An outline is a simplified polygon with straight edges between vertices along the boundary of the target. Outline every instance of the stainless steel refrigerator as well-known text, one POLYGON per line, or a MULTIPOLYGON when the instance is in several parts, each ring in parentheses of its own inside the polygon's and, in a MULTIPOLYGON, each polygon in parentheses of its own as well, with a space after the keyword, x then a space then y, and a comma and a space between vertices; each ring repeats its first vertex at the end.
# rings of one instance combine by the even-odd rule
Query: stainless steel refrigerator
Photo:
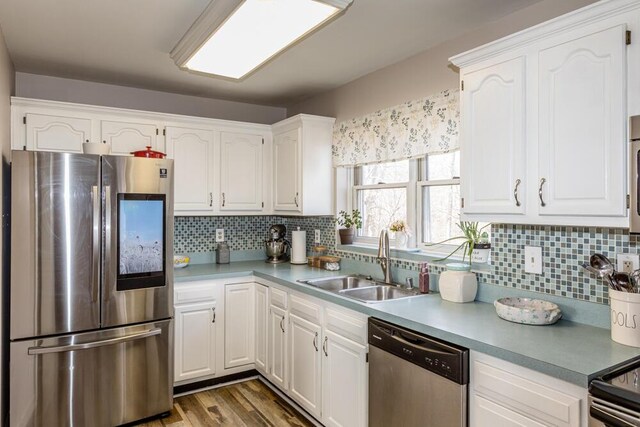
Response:
POLYGON ((42 152, 14 151, 12 155, 11 184, 10 373, 10 426, 114 426, 170 411, 172 407, 173 352, 173 160, 42 152))

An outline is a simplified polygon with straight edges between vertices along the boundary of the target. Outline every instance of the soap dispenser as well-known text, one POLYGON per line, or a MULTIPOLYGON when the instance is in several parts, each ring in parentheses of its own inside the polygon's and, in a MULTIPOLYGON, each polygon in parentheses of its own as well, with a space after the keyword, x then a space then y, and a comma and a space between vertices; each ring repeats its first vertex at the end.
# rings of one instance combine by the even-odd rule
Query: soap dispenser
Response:
POLYGON ((428 265, 426 262, 421 264, 419 276, 419 289, 420 293, 425 294, 429 293, 430 284, 429 279, 429 274, 428 265))

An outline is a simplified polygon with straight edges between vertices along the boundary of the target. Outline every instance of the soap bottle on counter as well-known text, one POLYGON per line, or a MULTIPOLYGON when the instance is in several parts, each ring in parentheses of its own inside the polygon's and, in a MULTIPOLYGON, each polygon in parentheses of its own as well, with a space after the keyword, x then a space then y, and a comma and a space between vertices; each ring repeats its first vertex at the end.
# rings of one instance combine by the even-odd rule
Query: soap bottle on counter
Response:
POLYGON ((419 289, 420 293, 425 294, 429 293, 430 284, 429 281, 429 274, 428 265, 426 262, 421 264, 419 276, 419 289))

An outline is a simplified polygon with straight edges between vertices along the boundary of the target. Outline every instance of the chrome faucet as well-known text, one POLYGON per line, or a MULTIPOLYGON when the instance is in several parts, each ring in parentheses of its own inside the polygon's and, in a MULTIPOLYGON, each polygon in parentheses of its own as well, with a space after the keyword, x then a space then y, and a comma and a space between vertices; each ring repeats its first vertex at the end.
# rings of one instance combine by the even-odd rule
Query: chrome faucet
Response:
POLYGON ((384 282, 388 284, 392 284, 392 280, 390 264, 390 253, 389 238, 387 230, 383 229, 380 234, 377 260, 380 262, 382 269, 384 277, 384 282))

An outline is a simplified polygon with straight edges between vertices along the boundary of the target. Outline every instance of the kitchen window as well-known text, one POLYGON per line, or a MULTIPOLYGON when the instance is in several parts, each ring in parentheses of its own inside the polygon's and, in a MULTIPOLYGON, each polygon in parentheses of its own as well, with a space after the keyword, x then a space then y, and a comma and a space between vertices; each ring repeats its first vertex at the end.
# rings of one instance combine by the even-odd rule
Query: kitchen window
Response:
MULTIPOLYGON (((351 203, 353 207, 362 211, 363 227, 359 230, 355 240, 356 243, 376 245, 381 229, 388 228, 390 223, 396 220, 406 220, 413 233, 408 246, 422 248, 429 252, 448 254, 456 246, 454 241, 449 245, 428 246, 430 243, 439 242, 460 234, 456 224, 459 220, 460 201, 459 178, 459 152, 431 155, 421 158, 353 167, 351 203)), ((391 232, 389 237, 393 240, 394 236, 391 232)))

